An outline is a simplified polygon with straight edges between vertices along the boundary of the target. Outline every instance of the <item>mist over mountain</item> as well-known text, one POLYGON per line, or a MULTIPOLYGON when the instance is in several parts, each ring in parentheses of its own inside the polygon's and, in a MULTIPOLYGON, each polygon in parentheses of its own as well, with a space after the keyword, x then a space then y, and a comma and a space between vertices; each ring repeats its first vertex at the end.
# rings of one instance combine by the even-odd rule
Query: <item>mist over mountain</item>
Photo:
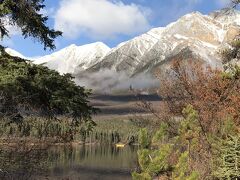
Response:
MULTIPOLYGON (((227 46, 238 33, 240 29, 240 12, 236 10, 219 10, 208 15, 204 15, 198 12, 193 12, 182 17, 175 22, 170 24, 165 27, 155 28, 146 33, 120 44, 116 47, 111 49, 108 46, 101 42, 94 43, 81 46, 71 45, 59 51, 49 55, 38 58, 34 58, 33 63, 37 64, 41 64, 57 71, 62 74, 67 73, 71 73, 75 77, 78 84, 97 90, 106 92, 116 89, 126 89, 132 86, 133 88, 142 89, 159 86, 158 80, 156 80, 155 75, 157 71, 167 68, 170 62, 175 59, 186 62, 189 60, 196 60, 201 61, 213 67, 220 67, 221 69, 222 64, 219 51, 227 46)), ((5 49, 8 53, 15 56, 25 57, 12 49, 5 49)))

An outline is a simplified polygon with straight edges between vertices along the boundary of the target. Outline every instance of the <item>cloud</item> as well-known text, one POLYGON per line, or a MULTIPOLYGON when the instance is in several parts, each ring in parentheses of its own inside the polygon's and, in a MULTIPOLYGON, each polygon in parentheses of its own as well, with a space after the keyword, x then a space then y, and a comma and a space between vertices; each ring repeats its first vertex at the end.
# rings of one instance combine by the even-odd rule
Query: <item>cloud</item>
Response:
POLYGON ((130 86, 135 89, 142 90, 140 89, 144 90, 150 88, 154 88, 159 86, 159 80, 152 76, 151 74, 141 73, 133 77, 129 77, 125 72, 117 72, 113 70, 107 69, 103 69, 98 72, 84 73, 80 72, 75 74, 75 81, 78 85, 87 87, 88 88, 92 89, 97 92, 106 93, 112 92, 118 90, 126 90, 130 88, 130 86))
POLYGON ((63 31, 65 37, 75 38, 83 34, 93 37, 105 39, 114 37, 117 35, 133 35, 137 33, 142 32, 150 28, 150 26, 147 18, 149 14, 150 10, 144 7, 141 7, 135 4, 125 4, 121 1, 101 0, 62 0, 60 3, 60 7, 57 11, 55 15, 55 29, 63 31))

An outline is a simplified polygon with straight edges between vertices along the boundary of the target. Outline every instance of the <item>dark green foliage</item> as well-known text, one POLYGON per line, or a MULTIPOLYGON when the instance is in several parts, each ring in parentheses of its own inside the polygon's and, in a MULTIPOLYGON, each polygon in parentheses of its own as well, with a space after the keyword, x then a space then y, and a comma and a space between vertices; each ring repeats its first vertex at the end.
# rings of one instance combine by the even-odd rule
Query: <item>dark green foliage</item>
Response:
POLYGON ((8 32, 6 28, 6 22, 3 21, 7 19, 7 24, 18 26, 21 30, 22 31, 22 35, 26 38, 30 36, 39 40, 39 42, 43 44, 44 45, 44 49, 48 48, 53 49, 55 48, 54 41, 54 39, 62 34, 61 32, 53 30, 46 26, 46 21, 47 23, 48 18, 39 12, 46 6, 43 4, 44 0, 1 0, 0 3, 0 29, 1 37, 8 36, 8 32))
POLYGON ((233 9, 234 7, 235 9, 240 2, 240 0, 231 0, 233 5, 233 9))
POLYGON ((97 110, 89 105, 87 99, 91 92, 82 87, 76 85, 72 79, 71 75, 67 74, 61 76, 58 72, 54 71, 42 66, 33 65, 31 62, 18 58, 12 57, 8 55, 2 50, 0 57, 0 115, 4 117, 9 117, 13 120, 16 116, 16 121, 19 120, 21 116, 33 115, 53 117, 60 115, 64 115, 73 118, 75 124, 84 121, 89 121, 93 123, 91 120, 91 115, 97 110))

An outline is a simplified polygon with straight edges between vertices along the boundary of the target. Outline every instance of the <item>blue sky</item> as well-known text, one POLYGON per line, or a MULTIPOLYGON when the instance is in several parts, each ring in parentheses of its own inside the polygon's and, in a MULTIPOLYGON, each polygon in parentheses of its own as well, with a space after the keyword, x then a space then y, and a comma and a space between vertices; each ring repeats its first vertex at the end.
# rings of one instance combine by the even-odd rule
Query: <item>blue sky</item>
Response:
MULTIPOLYGON (((56 51, 71 44, 81 45, 98 41, 102 41, 110 47, 113 47, 122 42, 130 39, 154 27, 164 26, 189 12, 198 11, 204 14, 220 9, 229 5, 230 0, 45 0, 46 7, 43 13, 49 16, 48 26, 63 31, 63 36, 55 40, 57 48, 53 51, 56 51)), ((14 27, 9 27, 11 34, 11 39, 4 39, 3 44, 6 46, 16 50, 24 55, 29 57, 36 56, 40 56, 52 53, 52 51, 44 51, 42 45, 32 38, 24 39, 21 36, 20 32, 14 27)))

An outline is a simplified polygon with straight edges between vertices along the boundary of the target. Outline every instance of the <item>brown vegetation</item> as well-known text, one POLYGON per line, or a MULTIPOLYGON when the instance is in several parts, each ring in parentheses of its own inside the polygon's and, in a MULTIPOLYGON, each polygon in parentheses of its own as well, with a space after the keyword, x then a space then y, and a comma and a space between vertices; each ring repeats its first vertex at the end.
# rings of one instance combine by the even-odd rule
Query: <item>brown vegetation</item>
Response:
MULTIPOLYGON (((179 157, 179 153, 188 152, 188 159, 189 173, 197 170, 201 178, 205 179, 209 179, 214 168, 212 164, 216 159, 216 155, 219 149, 215 150, 217 145, 220 141, 216 138, 223 140, 228 138, 230 134, 239 134, 240 112, 240 71, 239 67, 232 65, 228 65, 226 70, 213 68, 197 61, 189 61, 187 65, 176 59, 171 65, 169 69, 163 72, 159 72, 158 74, 161 84, 159 91, 162 101, 161 105, 157 107, 152 106, 152 104, 145 101, 142 102, 141 107, 148 110, 158 119, 160 123, 167 123, 169 137, 178 137, 178 141, 174 143, 174 148, 179 150, 175 151, 171 157, 175 157, 170 164, 176 164, 179 157), (195 114, 191 115, 191 111, 187 112, 183 112, 183 109, 190 105, 196 111, 197 115, 195 114), (227 129, 226 126, 230 126, 231 122, 234 128, 227 129)), ((161 143, 160 148, 165 145, 161 143)), ((169 139, 167 143, 172 142, 169 139)))
POLYGON ((239 90, 240 86, 240 74, 239 69, 235 69, 232 75, 227 73, 224 73, 220 70, 209 67, 195 61, 190 61, 187 67, 183 65, 177 60, 172 63, 171 68, 167 71, 168 77, 164 76, 160 72, 158 76, 165 79, 161 80, 160 95, 163 98, 165 110, 170 116, 182 115, 182 109, 188 105, 191 104, 195 110, 197 110, 199 114, 199 123, 201 124, 202 130, 205 133, 212 132, 217 133, 222 123, 222 121, 228 118, 232 118, 238 125, 240 121, 240 116, 239 112, 240 106, 240 94, 239 90))

